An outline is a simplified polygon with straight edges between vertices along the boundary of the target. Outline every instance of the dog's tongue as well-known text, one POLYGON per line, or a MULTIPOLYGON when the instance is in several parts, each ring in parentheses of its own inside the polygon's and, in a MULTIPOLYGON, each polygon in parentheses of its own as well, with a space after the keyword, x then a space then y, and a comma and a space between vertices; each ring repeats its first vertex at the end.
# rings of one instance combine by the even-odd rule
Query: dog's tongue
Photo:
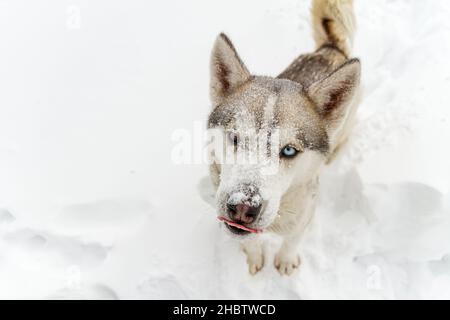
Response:
POLYGON ((224 217, 220 216, 219 215, 218 219, 223 222, 229 225, 242 230, 257 234, 263 232, 263 230, 259 229, 255 229, 246 227, 242 225, 232 221, 224 217))

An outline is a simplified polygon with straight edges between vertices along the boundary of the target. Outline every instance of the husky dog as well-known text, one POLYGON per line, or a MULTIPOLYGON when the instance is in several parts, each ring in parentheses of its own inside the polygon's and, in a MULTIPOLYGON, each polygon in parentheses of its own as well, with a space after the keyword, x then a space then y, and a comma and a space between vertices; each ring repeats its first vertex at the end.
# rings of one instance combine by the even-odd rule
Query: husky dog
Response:
POLYGON ((222 131, 229 142, 223 149, 235 157, 245 154, 247 158, 255 161, 229 163, 218 156, 223 150, 211 151, 210 174, 216 188, 217 212, 224 223, 226 232, 241 240, 251 274, 256 274, 264 266, 264 258, 260 236, 257 231, 272 232, 283 236, 283 243, 275 258, 274 265, 282 275, 289 275, 299 267, 300 261, 298 254, 299 243, 314 213, 317 193, 319 172, 323 164, 329 162, 348 137, 356 110, 360 79, 360 61, 351 57, 351 47, 355 26, 352 0, 313 0, 312 9, 313 33, 317 48, 313 53, 302 55, 277 77, 253 76, 241 60, 229 38, 223 34, 218 35, 212 52, 210 93, 213 106, 208 122, 208 128, 222 131), (258 143, 247 143, 252 135, 258 137, 258 143), (276 170, 267 170, 276 163, 276 170), (274 163, 272 154, 276 155, 274 163))

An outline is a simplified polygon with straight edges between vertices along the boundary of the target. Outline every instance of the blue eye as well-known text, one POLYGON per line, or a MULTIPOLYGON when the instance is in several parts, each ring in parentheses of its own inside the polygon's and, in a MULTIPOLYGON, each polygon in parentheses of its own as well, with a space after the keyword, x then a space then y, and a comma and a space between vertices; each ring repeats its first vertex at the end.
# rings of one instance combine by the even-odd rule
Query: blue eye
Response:
POLYGON ((281 154, 282 157, 291 158, 295 157, 298 153, 298 152, 295 148, 290 146, 286 146, 286 147, 282 149, 281 154))

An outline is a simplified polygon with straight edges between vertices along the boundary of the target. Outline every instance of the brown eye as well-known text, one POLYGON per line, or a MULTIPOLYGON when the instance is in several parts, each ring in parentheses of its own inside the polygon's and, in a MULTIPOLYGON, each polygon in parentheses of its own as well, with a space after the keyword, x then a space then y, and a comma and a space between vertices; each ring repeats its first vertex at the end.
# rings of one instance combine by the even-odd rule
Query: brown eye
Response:
POLYGON ((228 135, 229 140, 233 143, 235 147, 237 147, 239 143, 239 135, 235 132, 230 132, 228 135))

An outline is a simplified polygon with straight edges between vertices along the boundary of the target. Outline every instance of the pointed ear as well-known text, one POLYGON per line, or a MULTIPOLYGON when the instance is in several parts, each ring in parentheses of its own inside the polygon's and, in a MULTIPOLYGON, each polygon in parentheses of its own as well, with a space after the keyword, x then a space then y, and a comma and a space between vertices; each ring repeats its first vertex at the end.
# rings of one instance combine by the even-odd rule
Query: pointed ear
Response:
POLYGON ((211 66, 210 92, 212 103, 216 106, 220 104, 231 92, 250 78, 250 74, 238 55, 233 45, 226 35, 222 33, 217 38, 212 52, 211 61, 211 66))
POLYGON ((359 59, 353 59, 345 63, 330 75, 330 76, 311 85, 307 90, 309 96, 315 103, 317 111, 322 118, 329 121, 336 121, 346 114, 348 104, 355 95, 355 94, 360 82, 360 70, 361 68, 359 59))

